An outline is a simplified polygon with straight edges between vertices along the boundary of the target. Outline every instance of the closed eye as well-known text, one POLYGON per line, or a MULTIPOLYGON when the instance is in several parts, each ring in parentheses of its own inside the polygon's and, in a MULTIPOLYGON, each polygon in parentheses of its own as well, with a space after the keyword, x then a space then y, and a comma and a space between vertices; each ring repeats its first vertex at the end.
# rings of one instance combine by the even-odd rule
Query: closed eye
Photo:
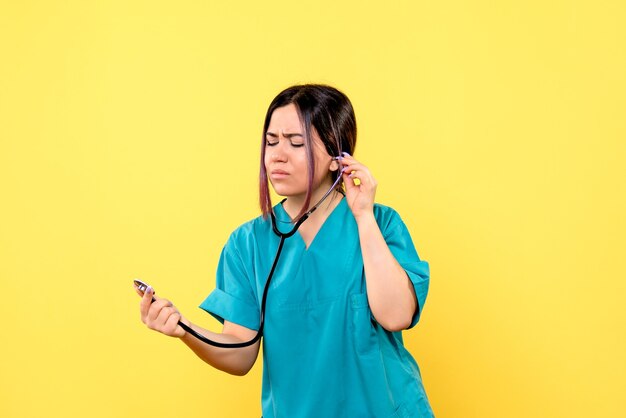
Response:
POLYGON ((285 138, 289 140, 292 147, 297 148, 303 147, 304 145, 303 138, 302 134, 298 133, 286 133, 284 134, 283 134, 285 138))
MULTIPOLYGON (((300 148, 304 146, 303 135, 299 133, 284 133, 283 137, 289 141, 292 147, 296 148, 300 148)), ((266 132, 266 146, 276 146, 279 142, 279 137, 277 133, 271 132, 266 132)))
MULTIPOLYGON (((269 146, 276 146, 279 142, 279 141, 274 139, 270 140, 268 140, 270 139, 266 140, 266 145, 269 146)), ((290 141, 291 146, 295 148, 299 148, 305 146, 305 144, 303 143, 295 143, 292 141, 290 141)))

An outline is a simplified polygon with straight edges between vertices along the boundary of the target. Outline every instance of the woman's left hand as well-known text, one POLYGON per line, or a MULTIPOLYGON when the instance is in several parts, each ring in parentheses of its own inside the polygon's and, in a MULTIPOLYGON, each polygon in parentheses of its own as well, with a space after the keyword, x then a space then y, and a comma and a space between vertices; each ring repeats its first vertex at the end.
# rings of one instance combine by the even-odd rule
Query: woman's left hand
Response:
POLYGON ((343 169, 343 179, 346 189, 346 196, 347 202, 356 219, 365 214, 373 214, 373 208, 377 184, 375 179, 367 167, 359 162, 353 157, 343 152, 343 156, 340 160, 343 169), (357 179, 359 184, 354 184, 357 179))

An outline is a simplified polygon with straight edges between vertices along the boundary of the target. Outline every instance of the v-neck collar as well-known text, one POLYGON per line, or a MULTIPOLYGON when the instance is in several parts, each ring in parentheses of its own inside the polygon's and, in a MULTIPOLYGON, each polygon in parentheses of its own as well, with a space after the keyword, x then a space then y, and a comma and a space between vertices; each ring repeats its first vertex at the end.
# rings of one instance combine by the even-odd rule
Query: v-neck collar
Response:
MULTIPOLYGON (((344 212, 347 205, 345 196, 342 196, 340 201, 331 212, 324 221, 311 241, 308 248, 299 230, 293 235, 298 237, 298 240, 303 247, 305 252, 308 252, 318 239, 319 235, 325 231, 327 223, 330 223, 332 218, 339 215, 344 212)), ((277 224, 278 229, 283 233, 289 232, 293 226, 292 220, 289 215, 283 207, 284 200, 275 206, 275 215, 278 223, 277 224)))

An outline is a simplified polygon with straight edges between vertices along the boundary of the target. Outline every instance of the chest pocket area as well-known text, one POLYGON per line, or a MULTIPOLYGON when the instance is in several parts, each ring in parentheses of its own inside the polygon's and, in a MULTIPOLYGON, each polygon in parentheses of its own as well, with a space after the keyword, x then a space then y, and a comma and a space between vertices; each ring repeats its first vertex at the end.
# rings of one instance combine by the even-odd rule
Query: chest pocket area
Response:
POLYGON ((367 293, 363 293, 351 295, 350 306, 351 320, 350 329, 354 341, 356 352, 360 355, 366 354, 375 349, 377 345, 376 324, 375 320, 372 315, 368 302, 367 293))

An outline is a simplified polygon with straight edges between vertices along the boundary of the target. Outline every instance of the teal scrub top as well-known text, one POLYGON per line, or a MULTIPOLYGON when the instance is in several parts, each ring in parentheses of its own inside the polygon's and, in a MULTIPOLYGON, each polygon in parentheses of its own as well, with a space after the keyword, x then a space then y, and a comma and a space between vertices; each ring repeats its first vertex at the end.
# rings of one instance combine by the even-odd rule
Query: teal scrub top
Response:
MULTIPOLYGON (((268 294, 263 343, 263 361, 262 412, 264 418, 344 417, 349 418, 412 418, 433 416, 422 382, 418 365, 404 346, 401 332, 388 332, 377 323, 369 308, 357 224, 344 197, 326 220, 308 248, 298 232, 286 240, 268 294)), ((254 330, 259 329, 261 301, 266 280, 279 244, 279 238, 272 230, 271 220, 260 217, 241 226, 232 233, 222 252, 217 271, 216 289, 199 306, 222 322, 226 320, 254 330)), ((411 328, 418 322, 426 299, 430 277, 428 263, 420 260, 405 225, 395 210, 375 203, 374 214, 386 242, 395 258, 405 270, 414 287, 419 306, 413 318, 411 328)), ((282 233, 291 230, 290 217, 279 203, 274 208, 278 226, 282 233)))

